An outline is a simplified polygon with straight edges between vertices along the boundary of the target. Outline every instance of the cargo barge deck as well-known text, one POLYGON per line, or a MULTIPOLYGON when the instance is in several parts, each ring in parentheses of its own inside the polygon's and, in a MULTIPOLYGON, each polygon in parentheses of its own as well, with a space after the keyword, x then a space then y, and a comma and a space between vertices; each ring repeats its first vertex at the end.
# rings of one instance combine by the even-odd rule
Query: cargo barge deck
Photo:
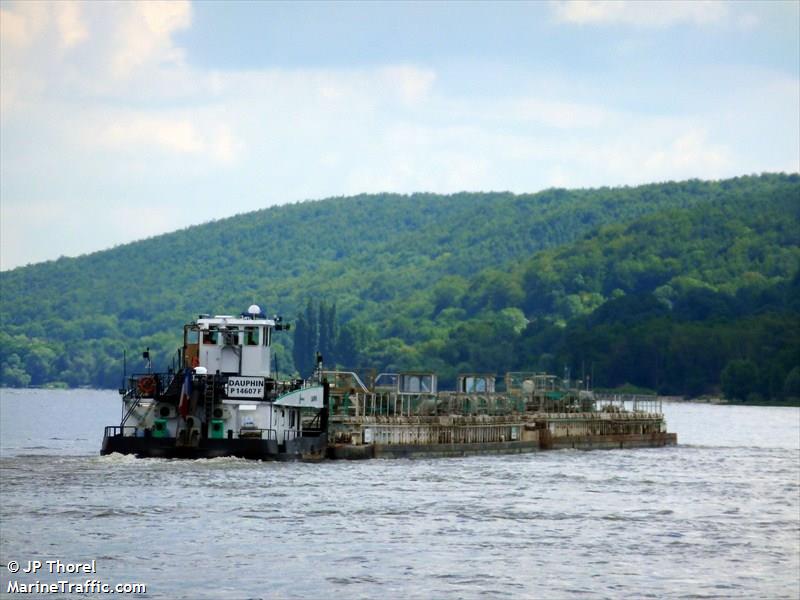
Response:
POLYGON ((605 397, 542 373, 509 372, 503 379, 505 391, 495 391, 495 377, 490 374, 466 374, 458 377, 457 391, 436 391, 436 375, 432 373, 379 374, 372 385, 365 385, 355 372, 325 371, 321 374, 329 390, 328 457, 342 459, 432 457, 519 453, 564 449, 587 450, 669 446, 677 444, 677 434, 667 432, 660 400, 652 396, 605 397))

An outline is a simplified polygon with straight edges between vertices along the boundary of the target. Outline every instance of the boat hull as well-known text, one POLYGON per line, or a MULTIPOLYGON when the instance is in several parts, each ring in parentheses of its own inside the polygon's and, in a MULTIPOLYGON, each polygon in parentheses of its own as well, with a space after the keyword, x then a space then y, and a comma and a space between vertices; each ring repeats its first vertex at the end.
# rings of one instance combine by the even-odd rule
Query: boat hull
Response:
POLYGON ((201 439, 195 446, 182 446, 177 444, 175 438, 138 437, 117 435, 104 437, 100 455, 116 453, 136 456, 141 458, 194 459, 206 459, 224 457, 234 457, 257 460, 292 460, 311 461, 324 459, 327 442, 326 436, 302 438, 286 441, 283 445, 274 440, 252 439, 245 438, 237 439, 201 439))
POLYGON ((649 434, 625 434, 598 436, 591 435, 563 437, 552 439, 545 438, 535 441, 517 441, 474 443, 432 444, 365 444, 359 445, 339 444, 328 447, 328 458, 335 459, 355 460, 374 458, 430 458, 501 454, 513 454, 565 449, 575 449, 584 450, 659 447, 677 445, 677 437, 676 433, 651 433, 649 434))

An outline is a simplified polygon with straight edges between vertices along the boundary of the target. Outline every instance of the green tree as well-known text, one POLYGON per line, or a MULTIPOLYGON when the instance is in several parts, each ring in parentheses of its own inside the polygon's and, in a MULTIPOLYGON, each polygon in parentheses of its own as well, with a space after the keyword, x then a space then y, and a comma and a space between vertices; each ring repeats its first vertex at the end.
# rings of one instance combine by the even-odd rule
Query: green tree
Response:
POLYGON ((731 361, 726 365, 721 374, 721 382, 723 392, 726 398, 740 400, 745 400, 752 393, 757 392, 758 368, 754 363, 746 359, 737 359, 731 361))
POLYGON ((311 352, 308 346, 309 335, 308 328, 309 326, 304 315, 300 314, 295 321, 294 330, 294 342, 292 350, 293 361, 296 369, 302 375, 307 374, 308 370, 308 357, 311 352))
POLYGON ((783 393, 787 399, 796 399, 800 398, 800 367, 794 367, 788 374, 784 382, 783 393))
POLYGON ((2 374, 2 382, 9 387, 27 387, 31 382, 31 376, 26 372, 18 355, 16 354, 11 354, 4 359, 0 371, 2 374))

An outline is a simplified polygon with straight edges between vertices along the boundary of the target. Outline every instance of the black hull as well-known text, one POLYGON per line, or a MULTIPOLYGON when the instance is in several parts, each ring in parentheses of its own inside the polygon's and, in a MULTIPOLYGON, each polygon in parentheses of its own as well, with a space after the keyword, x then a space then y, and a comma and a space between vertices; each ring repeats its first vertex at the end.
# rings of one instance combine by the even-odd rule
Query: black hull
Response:
POLYGON ((104 437, 100 455, 116 453, 136 456, 142 458, 190 459, 206 459, 224 457, 235 457, 256 460, 292 460, 311 461, 324 459, 327 442, 326 436, 300 438, 280 444, 274 440, 250 439, 201 439, 196 446, 178 446, 175 438, 136 437, 116 435, 104 437))
POLYGON ((677 444, 677 436, 673 433, 655 433, 651 434, 620 434, 604 436, 577 436, 552 439, 548 438, 534 442, 499 442, 448 444, 343 445, 327 446, 327 436, 297 438, 280 445, 274 440, 250 439, 202 439, 196 447, 178 446, 174 438, 133 437, 116 435, 104 437, 101 455, 116 453, 132 455, 143 458, 194 459, 206 458, 233 457, 257 460, 289 460, 316 461, 325 459, 424 458, 524 453, 563 449, 578 449, 583 450, 637 448, 670 446, 677 444))

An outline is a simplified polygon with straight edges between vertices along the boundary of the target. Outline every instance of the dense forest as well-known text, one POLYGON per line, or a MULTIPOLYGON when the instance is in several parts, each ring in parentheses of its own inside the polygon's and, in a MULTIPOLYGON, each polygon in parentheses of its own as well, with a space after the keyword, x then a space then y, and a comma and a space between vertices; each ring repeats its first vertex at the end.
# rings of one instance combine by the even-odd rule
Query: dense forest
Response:
POLYGON ((490 193, 371 195, 297 203, 237 216, 88 255, 38 264, 0 273, 1 383, 6 386, 55 385, 117 387, 122 369, 123 348, 131 355, 146 347, 165 365, 177 347, 182 324, 200 313, 237 313, 253 302, 295 324, 294 331, 275 337, 279 372, 308 374, 315 351, 322 351, 328 364, 396 370, 425 369, 437 371, 445 384, 464 371, 544 370, 593 376, 596 387, 634 386, 671 394, 724 393, 729 399, 781 401, 800 397, 800 176, 762 175, 712 182, 696 181, 586 190, 551 189, 535 194, 490 193))

